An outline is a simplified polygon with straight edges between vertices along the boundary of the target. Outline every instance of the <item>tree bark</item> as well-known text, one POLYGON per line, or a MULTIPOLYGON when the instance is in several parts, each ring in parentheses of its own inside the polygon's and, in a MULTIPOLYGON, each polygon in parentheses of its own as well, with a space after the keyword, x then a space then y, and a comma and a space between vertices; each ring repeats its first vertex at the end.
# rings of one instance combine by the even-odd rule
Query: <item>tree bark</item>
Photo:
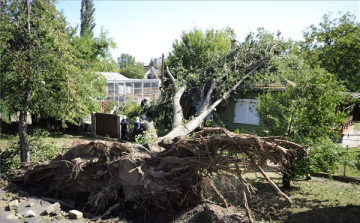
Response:
POLYGON ((29 149, 27 137, 27 122, 26 124, 27 113, 22 111, 20 113, 18 125, 19 133, 19 138, 21 157, 21 163, 26 163, 30 162, 29 149))

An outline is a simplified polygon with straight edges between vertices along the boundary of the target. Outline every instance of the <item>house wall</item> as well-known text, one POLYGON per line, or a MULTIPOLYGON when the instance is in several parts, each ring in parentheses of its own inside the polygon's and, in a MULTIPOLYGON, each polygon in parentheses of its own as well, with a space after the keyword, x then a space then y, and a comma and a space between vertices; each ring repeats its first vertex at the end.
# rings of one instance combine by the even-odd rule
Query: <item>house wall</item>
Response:
POLYGON ((236 103, 238 99, 256 99, 259 94, 263 92, 261 91, 251 91, 253 92, 248 92, 244 94, 240 94, 235 97, 235 100, 229 102, 224 109, 221 109, 218 113, 218 118, 220 118, 222 122, 228 130, 233 131, 237 129, 241 132, 250 133, 261 130, 266 130, 266 129, 260 118, 259 125, 248 124, 240 123, 234 123, 235 111, 236 103))

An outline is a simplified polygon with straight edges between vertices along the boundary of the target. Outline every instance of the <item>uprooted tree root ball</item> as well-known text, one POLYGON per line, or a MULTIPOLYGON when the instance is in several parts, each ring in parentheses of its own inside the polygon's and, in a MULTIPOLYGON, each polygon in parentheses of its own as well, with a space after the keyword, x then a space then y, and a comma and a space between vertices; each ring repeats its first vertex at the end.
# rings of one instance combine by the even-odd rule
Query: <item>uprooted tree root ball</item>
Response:
POLYGON ((148 213, 157 210, 171 210, 183 207, 190 207, 199 204, 203 200, 202 190, 205 186, 212 189, 223 207, 229 207, 228 203, 212 181, 213 177, 219 175, 234 175, 242 186, 241 195, 243 199, 246 213, 250 221, 253 222, 247 200, 248 195, 257 191, 243 176, 246 171, 257 169, 277 193, 291 204, 291 201, 266 174, 263 169, 269 159, 277 170, 288 164, 289 156, 297 153, 294 149, 307 153, 300 145, 274 137, 261 137, 245 134, 236 134, 221 128, 207 128, 197 134, 194 139, 176 138, 163 152, 157 153, 151 152, 147 146, 125 143, 102 141, 94 141, 88 144, 76 146, 63 155, 47 163, 30 166, 25 172, 17 174, 10 180, 14 182, 23 182, 31 186, 40 186, 49 194, 62 198, 68 198, 85 197, 86 205, 99 215, 119 205, 131 205, 133 209, 148 213))

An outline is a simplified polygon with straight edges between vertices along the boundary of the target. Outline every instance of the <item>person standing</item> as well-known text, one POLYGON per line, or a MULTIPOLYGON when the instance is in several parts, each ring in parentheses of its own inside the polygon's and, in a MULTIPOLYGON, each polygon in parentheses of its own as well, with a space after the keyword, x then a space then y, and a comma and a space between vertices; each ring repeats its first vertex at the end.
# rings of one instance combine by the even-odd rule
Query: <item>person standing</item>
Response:
POLYGON ((141 124, 140 119, 139 117, 136 117, 136 119, 134 123, 134 128, 133 132, 135 137, 135 139, 137 135, 142 134, 141 124))
POLYGON ((121 140, 128 140, 127 133, 128 135, 129 129, 129 121, 128 123, 127 118, 128 117, 124 116, 120 124, 121 126, 121 140))

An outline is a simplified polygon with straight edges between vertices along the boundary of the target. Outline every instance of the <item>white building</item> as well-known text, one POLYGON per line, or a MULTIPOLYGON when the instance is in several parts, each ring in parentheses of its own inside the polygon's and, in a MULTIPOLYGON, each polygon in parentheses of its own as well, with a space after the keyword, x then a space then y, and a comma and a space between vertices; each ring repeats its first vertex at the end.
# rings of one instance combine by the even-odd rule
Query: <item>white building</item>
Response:
POLYGON ((106 78, 107 82, 106 90, 107 94, 107 99, 116 101, 120 103, 120 104, 126 102, 126 100, 133 99, 133 101, 140 104, 142 100, 146 98, 150 101, 158 99, 160 95, 160 89, 159 91, 160 83, 160 79, 130 79, 118 73, 112 72, 99 72, 106 78))

